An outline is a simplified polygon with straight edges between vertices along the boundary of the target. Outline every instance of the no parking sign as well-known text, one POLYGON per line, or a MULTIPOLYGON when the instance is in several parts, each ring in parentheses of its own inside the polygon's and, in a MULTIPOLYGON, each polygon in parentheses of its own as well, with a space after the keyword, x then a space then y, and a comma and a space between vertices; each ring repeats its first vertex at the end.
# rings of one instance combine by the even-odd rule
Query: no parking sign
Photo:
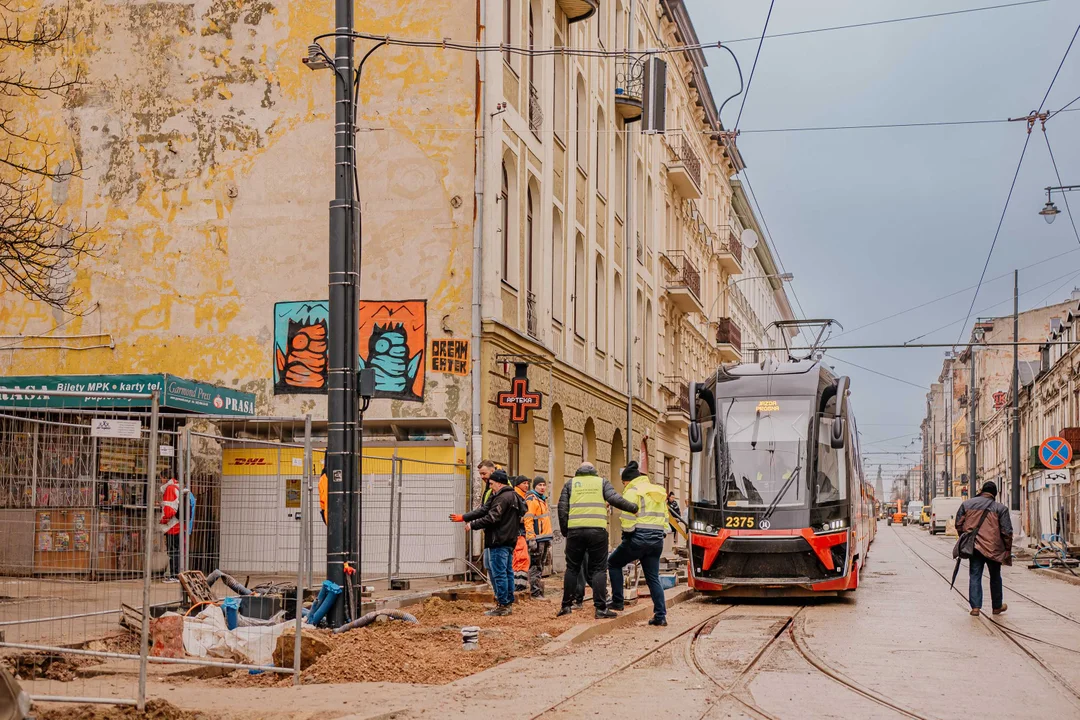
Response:
POLYGON ((1054 470, 1066 467, 1072 458, 1072 450, 1071 446, 1064 438, 1053 436, 1044 440, 1040 446, 1039 451, 1039 456, 1042 463, 1045 467, 1054 470))

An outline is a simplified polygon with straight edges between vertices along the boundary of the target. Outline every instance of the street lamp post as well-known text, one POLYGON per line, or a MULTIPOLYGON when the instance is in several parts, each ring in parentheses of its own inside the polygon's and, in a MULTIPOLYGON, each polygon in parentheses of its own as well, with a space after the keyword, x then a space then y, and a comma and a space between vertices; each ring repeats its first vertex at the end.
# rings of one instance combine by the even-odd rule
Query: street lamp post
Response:
POLYGON ((1047 197, 1047 201, 1039 213, 1048 224, 1052 224, 1055 220, 1060 211, 1052 200, 1051 193, 1056 191, 1062 193, 1080 190, 1080 185, 1072 185, 1068 186, 1054 186, 1046 187, 1047 197))
POLYGON ((725 284, 722 292, 713 303, 706 317, 711 324, 713 315, 717 307, 721 300, 726 300, 729 288, 741 282, 751 280, 774 279, 778 279, 782 282, 793 282, 794 276, 792 273, 787 272, 756 276, 742 277, 725 284))

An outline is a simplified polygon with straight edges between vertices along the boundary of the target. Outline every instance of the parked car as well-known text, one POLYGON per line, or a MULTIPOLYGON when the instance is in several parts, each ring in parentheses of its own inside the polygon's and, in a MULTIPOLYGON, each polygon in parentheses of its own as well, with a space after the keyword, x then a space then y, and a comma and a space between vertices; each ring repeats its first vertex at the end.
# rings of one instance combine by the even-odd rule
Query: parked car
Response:
POLYGON ((940 496, 933 499, 930 508, 930 523, 929 530, 931 534, 937 534, 945 531, 948 521, 955 518, 956 513, 963 501, 962 497, 950 497, 940 496))
POLYGON ((929 526, 930 522, 930 517, 931 505, 923 505, 919 521, 921 525, 925 527, 929 526))

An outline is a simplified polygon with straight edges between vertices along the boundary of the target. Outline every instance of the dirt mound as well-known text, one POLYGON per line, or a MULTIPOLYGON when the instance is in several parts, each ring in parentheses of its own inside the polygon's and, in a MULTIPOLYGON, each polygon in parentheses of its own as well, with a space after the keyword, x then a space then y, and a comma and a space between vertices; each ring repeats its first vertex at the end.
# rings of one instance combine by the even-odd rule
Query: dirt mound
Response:
POLYGON ((38 712, 37 716, 38 720, 213 720, 214 716, 199 712, 181 710, 167 701, 156 699, 147 700, 145 712, 132 707, 116 707, 96 705, 64 706, 38 712))

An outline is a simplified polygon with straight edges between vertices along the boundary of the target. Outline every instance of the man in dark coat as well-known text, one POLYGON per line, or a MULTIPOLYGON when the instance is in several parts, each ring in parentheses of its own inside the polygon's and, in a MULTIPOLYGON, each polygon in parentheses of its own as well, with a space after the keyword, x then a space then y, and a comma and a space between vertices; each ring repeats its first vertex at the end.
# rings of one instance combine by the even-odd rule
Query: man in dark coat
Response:
POLYGON ((1013 536, 1010 513, 1006 506, 996 501, 997 487, 994 482, 985 482, 982 487, 979 495, 963 502, 955 516, 957 534, 978 528, 974 552, 969 561, 969 601, 972 617, 980 614, 983 600, 982 579, 984 566, 989 569, 992 613, 996 615, 1007 611, 1007 606, 1003 601, 1003 590, 1001 574, 1001 564, 1012 565, 1011 555, 1013 536))
POLYGON ((490 551, 489 561, 492 582, 495 592, 497 607, 485 614, 495 616, 509 615, 514 601, 514 578, 512 566, 513 551, 518 541, 522 518, 526 512, 524 503, 511 486, 504 470, 495 470, 488 481, 494 493, 483 516, 466 523, 466 529, 484 530, 485 544, 490 551))

